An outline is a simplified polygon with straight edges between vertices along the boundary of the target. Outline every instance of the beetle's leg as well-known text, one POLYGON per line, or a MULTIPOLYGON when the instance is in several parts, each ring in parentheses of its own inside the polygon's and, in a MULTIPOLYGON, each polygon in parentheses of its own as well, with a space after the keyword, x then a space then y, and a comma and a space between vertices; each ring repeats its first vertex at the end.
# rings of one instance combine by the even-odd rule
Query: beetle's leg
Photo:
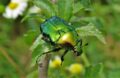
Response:
POLYGON ((42 53, 42 55, 45 54, 55 52, 60 50, 62 48, 58 47, 60 48, 56 48, 47 52, 42 53))
POLYGON ((80 56, 82 53, 83 52, 82 47, 87 46, 89 44, 87 43, 83 45, 82 44, 82 40, 79 40, 78 46, 80 47, 79 52, 75 50, 75 48, 72 50, 77 54, 75 55, 80 56))
POLYGON ((76 42, 78 43, 74 46, 77 46, 80 42, 80 46, 82 46, 82 39, 80 39, 76 42))
POLYGON ((60 48, 56 48, 47 52, 42 53, 42 54, 37 57, 36 63, 38 63, 39 59, 39 57, 45 54, 51 53, 54 52, 58 51, 62 48, 58 47, 60 48))
POLYGON ((83 51, 82 48, 83 47, 88 45, 88 43, 87 43, 82 46, 81 44, 80 49, 80 51, 75 53, 77 54, 75 55, 80 56, 81 55, 83 51))
POLYGON ((76 55, 79 56, 83 53, 82 47, 79 52, 76 52, 76 55))
MULTIPOLYGON (((62 54, 61 59, 62 62, 64 61, 64 56, 67 54, 68 50, 64 50, 66 51, 62 54)), ((62 64, 62 63, 61 63, 61 64, 62 64)))
POLYGON ((73 52, 78 56, 80 56, 81 55, 83 51, 81 47, 79 51, 79 52, 75 50, 75 49, 74 47, 73 52))
POLYGON ((88 45, 88 43, 87 43, 83 45, 82 46, 83 42, 82 44, 82 39, 78 40, 79 43, 80 41, 80 46, 81 48, 88 45))
POLYGON ((76 45, 75 44, 76 48, 78 46, 79 47, 79 51, 77 51, 75 47, 72 49, 74 53, 78 56, 80 56, 81 55, 83 51, 82 50, 82 39, 79 39, 76 45))

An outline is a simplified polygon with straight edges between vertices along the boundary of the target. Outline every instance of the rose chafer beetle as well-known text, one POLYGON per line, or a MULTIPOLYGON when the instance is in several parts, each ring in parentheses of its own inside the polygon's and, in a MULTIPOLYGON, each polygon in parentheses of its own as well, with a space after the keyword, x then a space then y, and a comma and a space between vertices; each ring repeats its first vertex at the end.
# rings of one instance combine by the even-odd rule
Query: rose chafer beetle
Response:
MULTIPOLYGON (((40 25, 40 30, 42 34, 42 39, 47 42, 51 44, 53 47, 54 45, 54 49, 50 51, 43 53, 44 54, 52 52, 60 51, 59 50, 64 48, 65 50, 66 51, 62 54, 61 59, 63 62, 65 54, 70 50, 72 50, 77 56, 81 55, 82 51, 82 41, 83 40, 79 39, 77 32, 76 32, 74 27, 68 24, 67 22, 60 18, 56 16, 54 16, 48 19, 40 25)), ((87 45, 86 43, 85 45, 87 45)))

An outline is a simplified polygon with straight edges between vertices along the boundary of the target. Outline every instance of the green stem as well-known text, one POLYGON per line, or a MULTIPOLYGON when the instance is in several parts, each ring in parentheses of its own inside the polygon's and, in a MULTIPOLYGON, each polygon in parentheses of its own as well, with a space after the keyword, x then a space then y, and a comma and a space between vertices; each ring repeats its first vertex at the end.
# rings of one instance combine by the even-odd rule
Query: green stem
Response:
POLYGON ((81 57, 86 66, 89 67, 90 65, 90 63, 85 53, 83 53, 81 57))

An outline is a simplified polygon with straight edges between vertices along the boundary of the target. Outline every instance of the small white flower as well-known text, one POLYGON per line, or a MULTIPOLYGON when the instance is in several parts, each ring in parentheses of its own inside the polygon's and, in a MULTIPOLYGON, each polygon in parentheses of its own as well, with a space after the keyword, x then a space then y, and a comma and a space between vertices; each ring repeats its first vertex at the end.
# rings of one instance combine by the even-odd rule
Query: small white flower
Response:
POLYGON ((20 15, 22 15, 24 10, 26 9, 27 5, 27 1, 23 0, 11 0, 11 1, 6 8, 5 13, 3 13, 3 16, 7 18, 10 18, 15 19, 20 15))

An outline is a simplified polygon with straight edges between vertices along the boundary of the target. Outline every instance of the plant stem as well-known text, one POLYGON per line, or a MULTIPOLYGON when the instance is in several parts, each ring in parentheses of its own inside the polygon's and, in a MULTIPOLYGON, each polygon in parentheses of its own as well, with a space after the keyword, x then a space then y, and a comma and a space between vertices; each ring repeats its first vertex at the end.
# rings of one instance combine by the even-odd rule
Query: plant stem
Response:
POLYGON ((90 62, 89 62, 88 58, 87 58, 85 53, 83 53, 81 57, 86 66, 89 67, 90 66, 90 62))
POLYGON ((50 58, 50 54, 45 54, 47 55, 43 55, 41 60, 38 65, 39 77, 40 78, 49 78, 47 77, 48 75, 48 67, 50 58))

